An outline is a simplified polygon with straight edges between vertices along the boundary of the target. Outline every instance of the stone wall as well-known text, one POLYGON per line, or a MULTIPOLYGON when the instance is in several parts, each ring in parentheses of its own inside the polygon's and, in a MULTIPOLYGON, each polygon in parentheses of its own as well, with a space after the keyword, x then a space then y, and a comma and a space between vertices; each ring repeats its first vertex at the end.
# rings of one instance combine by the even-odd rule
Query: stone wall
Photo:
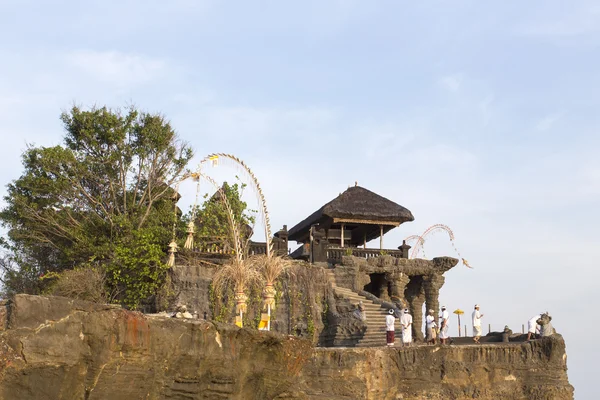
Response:
MULTIPOLYGON (((272 330, 280 333, 308 337, 316 343, 328 340, 328 334, 323 333, 327 320, 328 300, 331 295, 330 286, 322 265, 314 265, 304 262, 294 262, 288 273, 282 276, 275 285, 277 291, 276 302, 276 308, 272 313, 272 330)), ((218 266, 202 265, 194 266, 176 266, 172 268, 171 274, 173 298, 172 304, 184 304, 192 314, 196 310, 201 320, 206 312, 208 319, 217 319, 223 322, 230 322, 234 320, 235 314, 233 304, 221 303, 210 296, 210 284, 218 266)), ((255 326, 262 311, 262 299, 261 288, 256 288, 249 292, 248 309, 245 320, 249 326, 255 326)))
POLYGON ((182 304, 186 305, 191 312, 197 311, 199 316, 203 318, 205 311, 207 314, 207 318, 212 319, 212 314, 210 306, 210 297, 209 288, 217 267, 206 265, 202 265, 184 266, 178 265, 171 268, 171 274, 172 290, 174 299, 170 305, 182 304))
POLYGON ((439 310, 439 292, 445 281, 443 274, 458 264, 458 260, 450 257, 439 257, 431 260, 396 258, 384 255, 367 259, 351 256, 343 256, 341 265, 336 266, 334 271, 337 285, 359 292, 365 290, 375 295, 384 302, 393 302, 409 309, 413 318, 412 333, 415 341, 422 341, 424 337, 421 327, 423 319, 422 308, 425 303, 427 309, 439 310), (378 281, 373 281, 372 277, 377 277, 378 281))
POLYGON ((284 399, 375 400, 410 399, 503 399, 510 400, 573 399, 573 389, 567 381, 565 344, 559 335, 521 344, 494 344, 474 346, 422 346, 404 349, 398 348, 330 349, 313 347, 310 341, 270 332, 260 332, 204 321, 151 317, 113 307, 66 299, 20 295, 0 313, 0 400, 27 399, 53 400, 70 399, 209 399, 254 400, 284 399))

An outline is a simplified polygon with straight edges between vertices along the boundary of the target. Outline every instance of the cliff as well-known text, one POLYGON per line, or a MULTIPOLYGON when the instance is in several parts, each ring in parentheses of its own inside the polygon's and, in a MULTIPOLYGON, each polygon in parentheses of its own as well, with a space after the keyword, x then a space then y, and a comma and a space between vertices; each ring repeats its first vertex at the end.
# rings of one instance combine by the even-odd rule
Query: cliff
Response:
POLYGON ((65 299, 20 295, 0 309, 0 399, 261 399, 511 399, 573 399, 573 389, 567 381, 565 344, 560 335, 527 343, 503 343, 474 346, 421 346, 408 349, 368 348, 314 348, 309 341, 279 334, 259 332, 205 321, 187 321, 147 316, 118 308, 65 299))

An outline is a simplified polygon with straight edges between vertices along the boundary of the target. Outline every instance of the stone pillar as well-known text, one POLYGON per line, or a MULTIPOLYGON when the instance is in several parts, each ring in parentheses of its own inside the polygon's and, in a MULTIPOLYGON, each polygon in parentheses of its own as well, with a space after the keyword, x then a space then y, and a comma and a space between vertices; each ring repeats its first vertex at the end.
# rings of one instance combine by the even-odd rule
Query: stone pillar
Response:
POLYGON ((383 282, 382 282, 379 288, 379 292, 380 294, 379 298, 384 301, 388 302, 392 300, 391 299, 388 290, 389 286, 389 282, 387 279, 383 282))
POLYGON ((397 248, 402 252, 401 258, 409 259, 409 251, 411 247, 410 245, 407 245, 405 240, 403 240, 403 244, 397 248))
POLYGON ((281 240, 281 242, 278 247, 279 255, 286 255, 289 253, 288 246, 288 241, 289 233, 288 235, 287 225, 283 225, 283 228, 273 235, 281 240))
POLYGON ((424 283, 423 283, 425 295, 426 306, 427 310, 432 309, 434 310, 434 315, 436 319, 440 311, 439 298, 439 292, 445 281, 444 275, 439 274, 435 274, 431 275, 425 276, 423 278, 424 283))
POLYGON ((416 341, 423 341, 424 337, 422 329, 423 317, 422 307, 425 300, 425 294, 422 276, 413 276, 407 286, 406 293, 406 298, 410 312, 413 318, 413 323, 412 327, 413 339, 416 341))
POLYGON ((407 307, 407 303, 405 293, 406 286, 410 280, 408 276, 401 272, 400 273, 386 274, 386 279, 391 282, 391 291, 392 301, 396 301, 396 297, 401 302, 403 307, 407 307))

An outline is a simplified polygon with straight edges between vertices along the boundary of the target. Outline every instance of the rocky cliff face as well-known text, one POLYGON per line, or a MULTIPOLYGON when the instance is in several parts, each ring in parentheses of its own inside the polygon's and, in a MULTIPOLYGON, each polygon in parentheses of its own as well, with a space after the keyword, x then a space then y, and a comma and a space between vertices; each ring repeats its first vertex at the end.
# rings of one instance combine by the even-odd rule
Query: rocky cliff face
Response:
POLYGON ((573 399, 573 389, 567 381, 565 344, 560 336, 519 344, 493 344, 476 346, 418 347, 407 349, 383 348, 346 349, 313 348, 309 341, 273 333, 264 333, 203 321, 187 321, 146 316, 118 308, 65 299, 21 295, 0 310, 0 399, 254 399, 473 399, 573 399))

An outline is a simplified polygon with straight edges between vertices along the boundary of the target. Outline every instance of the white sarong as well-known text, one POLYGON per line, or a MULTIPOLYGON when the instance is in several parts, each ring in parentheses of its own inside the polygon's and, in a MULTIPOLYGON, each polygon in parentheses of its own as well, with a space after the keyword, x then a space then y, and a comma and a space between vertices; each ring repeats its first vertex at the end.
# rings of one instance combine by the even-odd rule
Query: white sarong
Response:
POLYGON ((449 337, 448 331, 449 327, 449 326, 447 323, 440 331, 440 336, 439 334, 440 339, 448 339, 449 337))
POLYGON ((412 329, 410 328, 406 328, 408 329, 402 329, 402 342, 405 343, 412 343, 412 329))

